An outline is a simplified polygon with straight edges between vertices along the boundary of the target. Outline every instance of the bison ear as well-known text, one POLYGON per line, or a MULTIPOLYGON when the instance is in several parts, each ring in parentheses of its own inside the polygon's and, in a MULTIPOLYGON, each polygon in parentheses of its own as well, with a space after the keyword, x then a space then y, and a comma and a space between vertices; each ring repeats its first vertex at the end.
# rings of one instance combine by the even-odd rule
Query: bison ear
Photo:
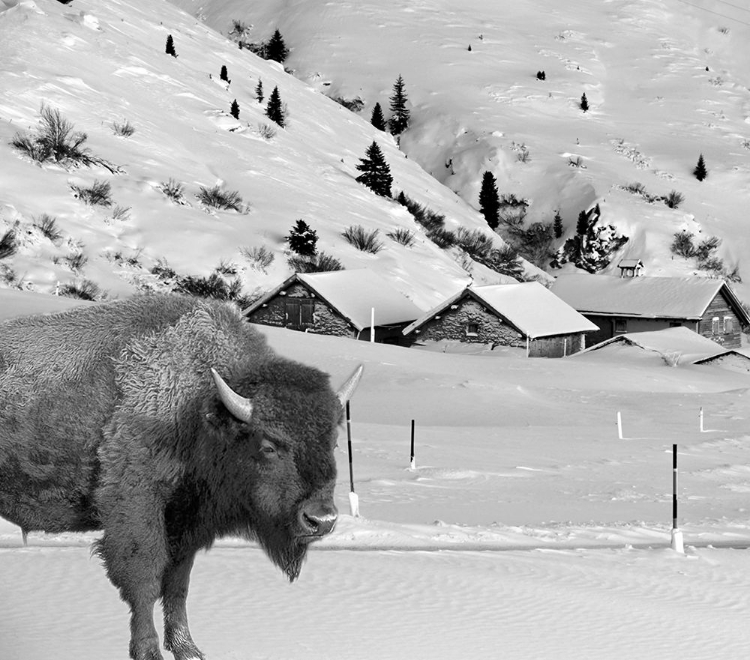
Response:
POLYGON ((232 390, 229 386, 212 367, 211 371, 220 399, 229 412, 237 419, 248 424, 251 420, 253 407, 250 399, 243 397, 232 390))
POLYGON ((341 404, 342 408, 346 406, 347 403, 354 393, 363 373, 364 366, 360 364, 351 375, 339 389, 337 392, 337 396, 341 404))

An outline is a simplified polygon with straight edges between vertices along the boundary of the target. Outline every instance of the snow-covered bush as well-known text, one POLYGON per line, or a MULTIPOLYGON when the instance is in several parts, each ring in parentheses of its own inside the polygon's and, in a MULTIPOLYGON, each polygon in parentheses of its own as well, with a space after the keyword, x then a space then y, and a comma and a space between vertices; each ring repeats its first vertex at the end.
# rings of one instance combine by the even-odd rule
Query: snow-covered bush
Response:
POLYGON ((314 257, 306 257, 298 255, 293 255, 288 258, 288 264, 294 273, 299 273, 327 272, 344 270, 343 266, 339 260, 323 252, 319 252, 314 257))
POLYGON ((17 249, 17 244, 14 230, 11 229, 5 232, 0 240, 0 259, 6 258, 16 253, 17 249))
POLYGON ((135 129, 133 125, 127 120, 123 123, 113 122, 113 130, 116 135, 123 137, 130 137, 135 133, 135 129))
POLYGON ((56 245, 62 240, 63 234, 58 228, 56 218, 52 217, 47 214, 42 214, 33 223, 46 238, 56 245))
POLYGON ((171 178, 166 183, 162 182, 159 188, 172 202, 182 205, 188 204, 184 197, 184 185, 171 178))
POLYGON ((244 256, 254 269, 264 272, 266 272, 268 267, 273 263, 275 256, 273 252, 264 246, 258 247, 244 247, 240 248, 240 253, 244 256))

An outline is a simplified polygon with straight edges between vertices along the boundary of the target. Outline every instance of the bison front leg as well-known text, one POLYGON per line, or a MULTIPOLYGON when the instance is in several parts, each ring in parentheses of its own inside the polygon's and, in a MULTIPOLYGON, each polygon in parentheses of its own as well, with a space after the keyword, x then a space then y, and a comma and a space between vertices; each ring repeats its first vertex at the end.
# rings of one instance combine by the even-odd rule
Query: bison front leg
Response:
POLYGON ((173 653, 176 660, 204 660, 204 656, 194 643, 189 630, 186 605, 190 575, 196 553, 192 553, 185 558, 169 565, 165 571, 162 582, 162 594, 165 630, 164 635, 164 648, 173 653))
POLYGON ((103 490, 100 494, 100 510, 104 533, 97 545, 97 550, 102 559, 111 582, 119 589, 121 597, 129 606, 131 611, 131 624, 130 657, 134 660, 164 660, 159 648, 159 640, 153 619, 154 606, 161 594, 162 576, 169 561, 162 514, 156 497, 143 488, 139 491, 133 488, 126 490, 127 498, 114 490, 110 492, 103 490))

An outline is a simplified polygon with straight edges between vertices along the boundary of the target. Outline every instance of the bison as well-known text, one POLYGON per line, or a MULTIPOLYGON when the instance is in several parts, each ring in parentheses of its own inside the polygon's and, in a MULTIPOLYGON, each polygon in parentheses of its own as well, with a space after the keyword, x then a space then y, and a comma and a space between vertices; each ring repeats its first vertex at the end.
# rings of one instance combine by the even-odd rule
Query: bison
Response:
POLYGON ((336 474, 334 448, 345 402, 351 396, 363 371, 360 365, 337 393, 331 389, 327 373, 278 356, 230 304, 170 295, 146 295, 51 315, 16 319, 0 325, 0 514, 26 532, 103 531, 95 546, 109 577, 131 609, 130 656, 135 660, 160 660, 159 639, 152 619, 155 602, 161 597, 164 615, 164 647, 179 660, 204 657, 191 638, 186 612, 189 577, 196 553, 224 535, 240 535, 257 541, 274 563, 293 581, 298 575, 310 543, 331 532, 338 518, 333 496, 336 474))

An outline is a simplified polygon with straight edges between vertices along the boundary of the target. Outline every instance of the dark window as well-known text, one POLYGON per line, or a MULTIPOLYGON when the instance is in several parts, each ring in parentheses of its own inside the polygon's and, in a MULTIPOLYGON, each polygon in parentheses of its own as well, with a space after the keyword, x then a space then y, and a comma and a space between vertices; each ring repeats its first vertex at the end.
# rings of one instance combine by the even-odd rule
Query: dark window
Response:
POLYGON ((627 319, 614 319, 614 334, 620 334, 627 333, 627 319))
POLYGON ((284 302, 284 306, 286 327, 298 330, 303 330, 313 326, 313 320, 314 302, 312 299, 300 298, 287 298, 284 302))
POLYGON ((466 328, 466 332, 467 336, 477 336, 479 332, 479 325, 476 323, 467 323, 466 328))

